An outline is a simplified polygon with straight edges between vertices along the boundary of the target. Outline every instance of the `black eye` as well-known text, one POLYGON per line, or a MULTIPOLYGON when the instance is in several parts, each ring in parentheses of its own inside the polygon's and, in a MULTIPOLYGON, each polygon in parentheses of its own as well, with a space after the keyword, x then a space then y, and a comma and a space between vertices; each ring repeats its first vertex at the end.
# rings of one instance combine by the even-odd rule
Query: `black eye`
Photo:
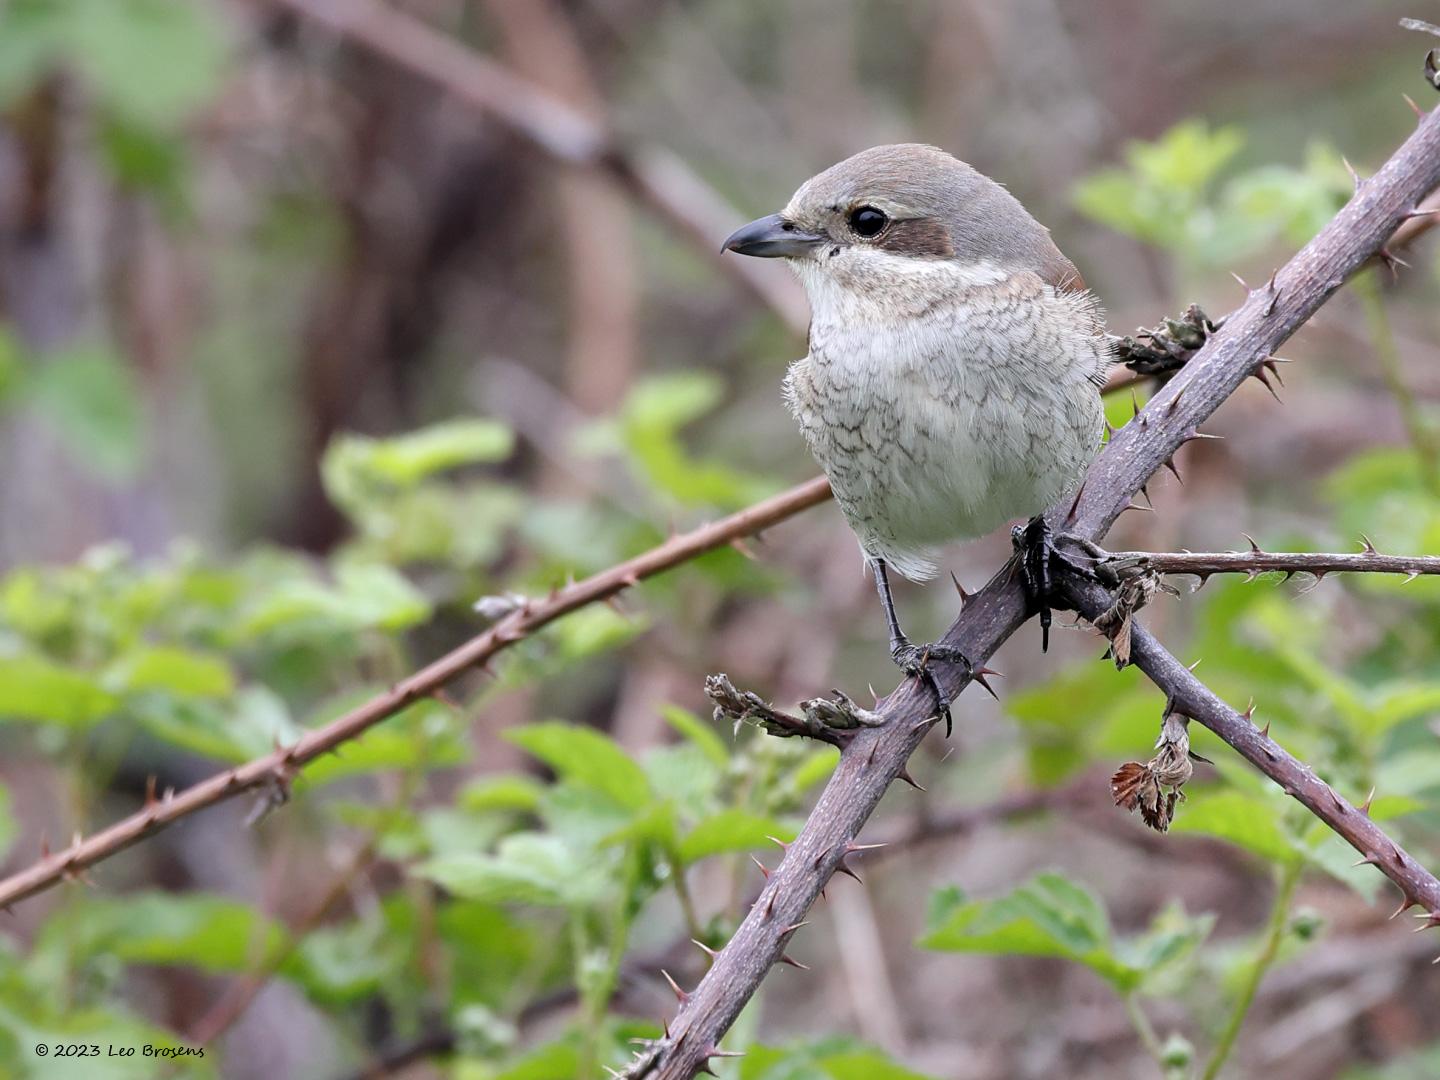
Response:
POLYGON ((851 228, 857 235, 868 238, 876 236, 883 231, 890 220, 885 213, 871 206, 861 206, 851 211, 848 221, 851 228))

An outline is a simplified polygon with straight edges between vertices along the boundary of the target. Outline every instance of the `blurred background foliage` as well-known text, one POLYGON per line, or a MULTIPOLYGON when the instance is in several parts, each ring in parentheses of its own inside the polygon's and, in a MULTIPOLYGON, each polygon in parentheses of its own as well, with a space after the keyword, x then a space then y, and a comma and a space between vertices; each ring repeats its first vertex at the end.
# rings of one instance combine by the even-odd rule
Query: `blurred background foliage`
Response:
MULTIPOLYGON (((479 597, 544 594, 813 472, 778 398, 780 371, 804 346, 695 245, 594 176, 561 170, 493 121, 305 19, 257 0, 9 0, 0 10, 0 847, 10 870, 139 806, 150 784, 177 789, 322 724, 483 627, 479 597)), ((702 674, 721 670, 775 700, 894 684, 869 586, 834 508, 823 508, 652 581, 632 597, 570 615, 439 699, 420 703, 302 773, 291 802, 258 821, 247 804, 209 810, 15 910, 0 929, 0 1070, 18 1076, 428 1076, 507 1080, 598 1078, 674 1009, 661 967, 689 986, 735 927, 778 848, 797 831, 835 753, 718 727, 703 713, 702 674), (41 1061, 35 1042, 204 1046, 204 1059, 41 1061)), ((1158 1076, 1423 1077, 1440 1070, 1433 942, 1385 922, 1394 889, 1204 731, 1192 733, 1206 758, 1169 836, 1155 837, 1110 805, 1106 775, 1153 743, 1163 702, 1148 682, 1100 661, 1101 643, 1077 630, 1043 658, 1030 628, 1001 651, 1001 702, 965 695, 952 741, 930 740, 915 767, 929 791, 890 794, 873 829, 897 840, 856 882, 837 879, 792 951, 811 971, 778 968, 730 1036, 720 1075, 747 1080, 1158 1076)), ((631 145, 675 151, 734 206, 733 220, 774 210, 806 175, 865 145, 911 138, 939 143, 1004 182, 1053 230, 1123 332, 1196 300, 1217 316, 1239 297, 1230 272, 1259 282, 1338 207, 1413 125, 1399 94, 1424 92, 1401 3, 864 2, 695 0, 392 0, 392 6, 617 127, 631 145)), ((1213 421, 1227 441, 1193 446, 1150 488, 1157 513, 1126 515, 1112 548, 1231 548, 1248 532, 1268 549, 1352 550, 1363 531, 1383 550, 1440 554, 1440 260, 1424 236, 1402 253, 1409 267, 1363 274, 1291 343, 1283 407, 1252 382, 1213 421)), ((1208 682, 1358 803, 1433 867, 1440 864, 1440 581, 1227 582, 1155 604, 1148 621, 1208 682)), ((972 586, 1002 562, 1009 542, 997 536, 952 552, 950 566, 972 586)), ((953 612, 953 594, 906 589, 911 622, 937 630, 953 612)))

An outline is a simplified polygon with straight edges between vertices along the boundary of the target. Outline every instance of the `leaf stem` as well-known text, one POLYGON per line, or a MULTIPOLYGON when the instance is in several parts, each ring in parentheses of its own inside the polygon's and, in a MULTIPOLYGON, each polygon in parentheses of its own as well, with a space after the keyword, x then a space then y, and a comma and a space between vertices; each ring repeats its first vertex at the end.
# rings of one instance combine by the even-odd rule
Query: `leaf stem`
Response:
POLYGON ((1302 862, 1297 858, 1281 870, 1263 942, 1249 970, 1228 1021, 1215 1047, 1203 1073, 1202 1080, 1215 1080, 1232 1051, 1241 1028, 1265 974, 1274 963, 1286 932, 1291 902, 1301 874, 1302 862))
POLYGON ((1134 992, 1130 991, 1123 994, 1122 999, 1126 1013, 1142 1044, 1148 1053, 1158 1062, 1162 1062, 1162 1048, 1154 1029, 1139 1003, 1134 992))

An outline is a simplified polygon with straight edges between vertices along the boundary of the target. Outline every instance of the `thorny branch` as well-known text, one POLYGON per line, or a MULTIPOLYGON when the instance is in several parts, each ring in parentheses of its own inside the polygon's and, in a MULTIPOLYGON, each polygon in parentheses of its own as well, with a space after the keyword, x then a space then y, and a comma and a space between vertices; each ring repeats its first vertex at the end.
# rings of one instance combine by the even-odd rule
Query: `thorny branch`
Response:
POLYGON ((1359 553, 1305 553, 1265 552, 1253 543, 1249 550, 1217 553, 1176 552, 1172 553, 1094 551, 1097 569, 1124 577, 1135 574, 1193 575, 1204 580, 1215 574, 1241 573, 1253 578, 1265 573, 1280 573, 1287 577, 1304 573, 1318 580, 1331 573, 1375 573, 1405 575, 1408 581, 1423 575, 1440 575, 1440 556, 1387 555, 1377 552, 1367 539, 1363 539, 1364 550, 1359 553))
MULTIPOLYGON (((1401 223, 1416 218, 1421 201, 1440 184, 1440 115, 1439 111, 1422 115, 1418 129, 1372 179, 1358 180, 1354 197, 1310 243, 1225 319, 1199 352, 1113 437, 1091 468, 1078 496, 1052 508, 1046 516, 1054 530, 1097 543, 1144 485, 1186 443, 1200 437, 1197 428, 1249 377, 1262 377, 1274 353, 1351 275, 1379 254, 1401 223)), ((662 1037, 640 1052, 625 1077, 690 1080, 721 1052, 718 1043, 777 961, 823 887, 856 849, 858 833, 932 725, 933 699, 912 679, 875 706, 885 726, 860 728, 848 738, 839 763, 801 832, 769 875, 760 897, 698 985, 689 992, 676 988, 681 1007, 662 1037)), ((1426 926, 1440 926, 1440 883, 1357 809, 1216 696, 1138 624, 1131 628, 1133 660, 1165 693, 1173 711, 1203 723, 1344 837, 1402 890, 1402 909, 1419 903, 1426 926)), ((1003 569, 980 592, 969 597, 940 644, 957 649, 979 666, 1028 618, 1021 586, 1003 569)), ((1096 618, 1113 606, 1109 590, 1073 572, 1063 572, 1062 585, 1085 616, 1096 618)), ((937 665, 937 676, 953 699, 965 686, 964 672, 937 665)))
POLYGON ((291 782, 307 764, 332 751, 415 702, 441 693, 444 687, 469 671, 483 668, 490 659, 560 617, 592 603, 607 601, 646 579, 715 549, 732 544, 831 497, 825 478, 816 478, 763 502, 715 522, 674 537, 643 554, 536 600, 518 596, 493 626, 366 703, 306 735, 291 746, 278 746, 273 752, 213 776, 182 791, 157 794, 152 787, 141 810, 88 838, 77 836, 64 850, 43 853, 40 861, 0 882, 0 909, 63 881, 80 877, 87 868, 192 813, 251 791, 264 793, 260 809, 286 800, 291 782))

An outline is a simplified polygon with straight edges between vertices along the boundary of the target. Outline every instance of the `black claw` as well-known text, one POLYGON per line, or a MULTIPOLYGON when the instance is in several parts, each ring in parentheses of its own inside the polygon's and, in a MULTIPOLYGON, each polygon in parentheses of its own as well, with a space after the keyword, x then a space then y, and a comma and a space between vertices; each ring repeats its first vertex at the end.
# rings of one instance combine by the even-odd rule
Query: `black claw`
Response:
POLYGON ((1048 651, 1049 633, 1052 623, 1051 599, 1054 593, 1050 562, 1056 557, 1053 532, 1042 516, 1035 516, 1026 527, 1016 526, 1012 531, 1012 542, 1015 548, 1022 582, 1030 605, 1037 610, 1042 633, 1042 652, 1048 651))
POLYGON ((937 702, 937 715, 945 721, 947 739, 953 732, 953 719, 950 709, 951 699, 930 668, 930 664, 935 661, 961 666, 969 679, 973 671, 973 666, 969 660, 960 650, 936 644, 917 646, 902 638, 892 644, 891 653, 892 660, 907 674, 922 680, 935 695, 937 702))

